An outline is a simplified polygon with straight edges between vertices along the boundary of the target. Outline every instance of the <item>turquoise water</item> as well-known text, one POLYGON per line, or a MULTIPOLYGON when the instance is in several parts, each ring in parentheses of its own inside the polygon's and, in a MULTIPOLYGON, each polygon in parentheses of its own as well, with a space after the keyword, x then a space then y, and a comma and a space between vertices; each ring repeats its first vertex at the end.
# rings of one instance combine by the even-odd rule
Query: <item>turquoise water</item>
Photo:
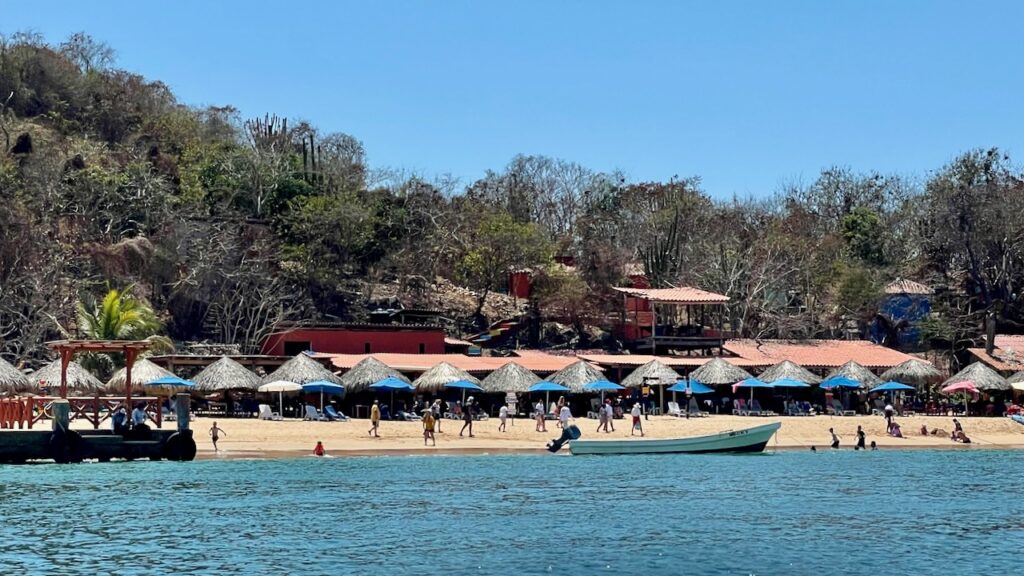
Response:
POLYGON ((0 572, 5 574, 270 573, 337 574, 775 574, 928 575, 1020 573, 1024 539, 1024 453, 983 450, 948 451, 796 452, 746 456, 556 457, 527 455, 348 458, 265 461, 136 462, 112 464, 0 466, 0 572))

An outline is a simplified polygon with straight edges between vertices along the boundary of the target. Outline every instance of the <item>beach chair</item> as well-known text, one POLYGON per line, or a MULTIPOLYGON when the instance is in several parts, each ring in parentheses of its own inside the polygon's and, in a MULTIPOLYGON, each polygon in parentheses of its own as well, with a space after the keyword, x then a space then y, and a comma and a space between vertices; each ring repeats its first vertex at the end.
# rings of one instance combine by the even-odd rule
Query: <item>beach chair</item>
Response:
POLYGON ((832 408, 835 415, 840 416, 856 416, 856 412, 851 410, 845 410, 839 400, 834 398, 832 401, 832 408))
POLYGON ((875 416, 885 416, 885 404, 882 398, 875 398, 873 402, 872 415, 875 416))
POLYGON ((691 397, 688 404, 687 410, 687 414, 691 417, 704 417, 709 416, 709 412, 701 411, 697 402, 696 399, 691 397))
POLYGON ((305 411, 304 420, 311 421, 327 421, 327 418, 322 415, 314 406, 306 404, 305 407, 305 411))
POLYGON ((347 421, 348 417, 343 414, 339 412, 332 405, 327 405, 324 409, 324 415, 328 420, 333 421, 347 421))
POLYGON ((598 419, 599 415, 598 410, 602 409, 601 403, 599 398, 594 398, 590 400, 591 410, 587 412, 587 419, 598 419))
POLYGON ((678 403, 671 401, 667 403, 667 415, 680 417, 685 415, 679 407, 678 403))
POLYGON ((273 412, 270 406, 266 404, 260 404, 259 407, 258 419, 263 420, 267 420, 278 421, 282 420, 281 415, 276 412, 273 412))
POLYGON ((744 416, 748 415, 747 404, 745 399, 740 398, 735 400, 734 401, 734 407, 733 414, 735 415, 744 416))
POLYGON ((761 416, 762 414, 761 407, 757 399, 753 399, 747 406, 745 416, 761 416))

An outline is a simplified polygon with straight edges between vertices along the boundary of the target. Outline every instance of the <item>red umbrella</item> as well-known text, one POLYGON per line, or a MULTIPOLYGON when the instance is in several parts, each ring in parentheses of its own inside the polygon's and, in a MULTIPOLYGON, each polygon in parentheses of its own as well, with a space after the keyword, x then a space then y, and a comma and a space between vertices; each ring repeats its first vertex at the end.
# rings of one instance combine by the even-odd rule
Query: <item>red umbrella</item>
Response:
MULTIPOLYGON (((979 392, 977 388, 973 382, 964 380, 964 381, 956 382, 947 386, 942 389, 942 392, 948 394, 959 392, 967 392, 975 394, 979 392)), ((965 414, 967 413, 968 407, 968 402, 966 393, 964 398, 965 406, 965 414)))

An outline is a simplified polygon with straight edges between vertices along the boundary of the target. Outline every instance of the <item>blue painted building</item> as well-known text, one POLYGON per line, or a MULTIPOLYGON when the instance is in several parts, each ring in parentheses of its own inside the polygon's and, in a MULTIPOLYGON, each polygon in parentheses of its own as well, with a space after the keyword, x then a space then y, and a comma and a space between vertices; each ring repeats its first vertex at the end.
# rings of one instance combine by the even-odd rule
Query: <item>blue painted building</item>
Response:
POLYGON ((933 293, 931 288, 923 284, 905 279, 897 279, 884 288, 885 296, 881 304, 879 314, 872 322, 870 328, 870 337, 873 342, 900 349, 912 349, 920 346, 921 336, 919 322, 930 314, 930 299, 933 293), (891 341, 894 337, 898 340, 894 346, 891 341))

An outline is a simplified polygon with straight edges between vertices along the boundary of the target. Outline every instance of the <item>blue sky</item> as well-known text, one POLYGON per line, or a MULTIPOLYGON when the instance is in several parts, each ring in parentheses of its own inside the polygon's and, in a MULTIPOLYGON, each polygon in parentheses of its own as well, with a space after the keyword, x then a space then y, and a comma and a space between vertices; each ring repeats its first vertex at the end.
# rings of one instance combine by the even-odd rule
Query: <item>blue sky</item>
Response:
POLYGON ((922 176, 969 148, 999 146, 1024 162, 1024 2, 883 1, 613 2, 598 1, 294 2, 65 2, 0 2, 0 32, 33 29, 54 42, 83 30, 115 47, 119 66, 168 83, 185 104, 233 104, 248 116, 269 112, 309 121, 327 131, 344 131, 364 141, 372 165, 399 167, 429 175, 451 172, 467 183, 505 164, 516 153, 541 154, 573 160, 597 170, 623 169, 633 181, 699 175, 715 197, 765 195, 790 182, 810 182, 822 168, 833 165, 922 176))

